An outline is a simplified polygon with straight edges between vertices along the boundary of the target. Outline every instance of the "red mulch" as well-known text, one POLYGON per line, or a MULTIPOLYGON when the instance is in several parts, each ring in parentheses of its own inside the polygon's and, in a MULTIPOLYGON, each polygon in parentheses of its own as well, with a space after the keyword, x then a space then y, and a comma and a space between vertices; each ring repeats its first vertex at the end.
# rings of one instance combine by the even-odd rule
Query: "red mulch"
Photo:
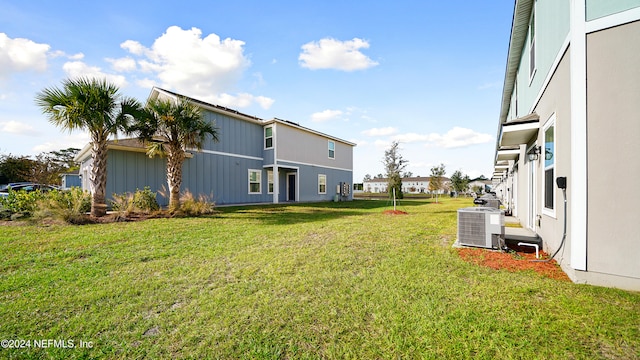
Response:
POLYGON ((382 213, 388 215, 408 215, 408 213, 404 211, 396 210, 386 210, 382 213))
MULTIPOLYGON (((528 270, 532 270, 548 278, 564 281, 571 281, 568 277, 562 270, 555 260, 548 262, 536 262, 530 260, 536 260, 535 253, 509 253, 473 248, 461 248, 457 250, 459 255, 465 261, 494 269, 505 269, 512 272, 528 270)), ((545 259, 549 257, 546 253, 540 251, 540 258, 545 259)))

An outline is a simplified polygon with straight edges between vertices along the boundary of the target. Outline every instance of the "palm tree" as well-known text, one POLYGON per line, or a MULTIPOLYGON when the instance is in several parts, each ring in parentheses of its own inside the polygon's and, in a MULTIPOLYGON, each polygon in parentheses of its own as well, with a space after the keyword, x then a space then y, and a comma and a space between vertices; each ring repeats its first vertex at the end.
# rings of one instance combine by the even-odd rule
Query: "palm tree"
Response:
POLYGON ((146 107, 146 116, 138 116, 128 132, 134 134, 147 144, 147 155, 151 157, 158 155, 167 157, 167 182, 169 189, 169 208, 172 212, 178 210, 180 206, 180 190, 182 182, 182 166, 186 157, 186 150, 193 147, 200 151, 207 136, 211 136, 213 141, 218 142, 218 130, 213 123, 205 120, 199 107, 184 97, 180 97, 176 100, 155 98, 148 101, 146 107))
POLYGON ((127 127, 129 120, 142 110, 141 104, 136 99, 120 96, 118 87, 104 79, 77 78, 64 80, 61 88, 46 88, 37 94, 35 100, 36 104, 48 118, 51 123, 70 132, 77 129, 88 131, 91 137, 93 162, 90 180, 93 186, 93 192, 91 212, 92 216, 99 217, 106 214, 105 196, 107 173, 107 142, 110 135, 116 136, 119 130, 123 130, 127 127))

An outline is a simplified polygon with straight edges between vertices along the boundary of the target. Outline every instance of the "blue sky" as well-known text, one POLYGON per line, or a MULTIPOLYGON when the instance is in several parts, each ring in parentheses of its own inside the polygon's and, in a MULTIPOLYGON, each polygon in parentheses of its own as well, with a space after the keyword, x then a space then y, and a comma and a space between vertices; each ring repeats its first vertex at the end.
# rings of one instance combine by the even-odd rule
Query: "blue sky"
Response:
POLYGON ((0 1, 0 154, 28 155, 86 144, 89 138, 83 132, 66 133, 50 125, 34 104, 34 94, 46 87, 59 86, 65 78, 79 76, 104 76, 120 86, 122 94, 145 100, 154 85, 265 119, 278 118, 293 121, 302 125, 358 144, 354 150, 354 182, 360 182, 365 175, 383 173, 382 159, 385 150, 393 140, 401 141, 401 151, 413 175, 429 176, 431 166, 444 163, 450 176, 457 169, 472 176, 491 176, 499 110, 513 8, 513 0, 477 1, 256 1, 212 1, 151 4, 133 1, 88 2, 84 1, 0 1))

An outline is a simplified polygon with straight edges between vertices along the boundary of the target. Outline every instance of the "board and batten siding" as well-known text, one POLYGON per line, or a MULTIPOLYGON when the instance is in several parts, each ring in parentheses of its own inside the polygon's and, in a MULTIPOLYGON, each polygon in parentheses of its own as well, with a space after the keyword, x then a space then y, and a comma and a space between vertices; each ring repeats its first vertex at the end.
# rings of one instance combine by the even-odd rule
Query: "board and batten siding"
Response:
POLYGON ((593 20, 621 12, 638 7, 640 7, 640 0, 605 0, 607 1, 599 0, 586 0, 586 20, 589 21, 593 20))
MULTIPOLYGON (((286 168, 297 168, 299 201, 305 202, 326 201, 332 201, 336 193, 336 187, 344 182, 349 183, 351 187, 351 192, 347 200, 352 200, 353 185, 352 182, 352 171, 342 170, 311 165, 306 165, 293 162, 279 162, 279 165, 283 167, 282 173, 290 172, 286 168), (326 194, 319 194, 318 177, 320 174, 326 175, 326 194)), ((286 189, 286 178, 281 178, 281 195, 286 189)), ((281 201, 285 201, 286 197, 280 196, 281 201)))
MULTIPOLYGON (((108 150, 107 167, 107 182, 105 196, 109 205, 109 200, 113 200, 113 194, 133 193, 137 190, 142 190, 148 186, 152 192, 157 192, 163 188, 168 189, 166 181, 166 159, 157 157, 153 158, 149 158, 145 153, 119 150, 108 150)), ((167 205, 169 200, 158 195, 157 199, 160 205, 167 205)))

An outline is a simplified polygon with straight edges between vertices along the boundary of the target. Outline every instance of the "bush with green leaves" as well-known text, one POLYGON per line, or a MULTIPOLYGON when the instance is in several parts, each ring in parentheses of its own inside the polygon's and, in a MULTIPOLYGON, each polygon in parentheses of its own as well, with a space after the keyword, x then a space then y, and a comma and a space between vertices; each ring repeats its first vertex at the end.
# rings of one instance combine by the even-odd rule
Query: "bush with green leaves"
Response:
POLYGON ((149 214, 160 210, 160 207, 156 199, 156 193, 151 191, 150 187, 146 187, 142 190, 137 189, 135 193, 113 194, 111 202, 112 210, 116 212, 121 216, 126 217, 133 213, 142 213, 149 214))
POLYGON ((41 199, 37 203, 38 209, 33 216, 40 220, 48 218, 58 219, 73 224, 83 224, 91 222, 87 214, 91 208, 91 194, 77 187, 69 190, 59 191, 61 190, 53 190, 49 192, 41 199))
POLYGON ((7 197, 0 197, 0 207, 2 210, 0 213, 3 218, 7 219, 9 218, 14 219, 22 217, 30 217, 37 209, 37 202, 45 197, 47 195, 39 191, 28 192, 24 191, 14 191, 9 188, 7 197))

